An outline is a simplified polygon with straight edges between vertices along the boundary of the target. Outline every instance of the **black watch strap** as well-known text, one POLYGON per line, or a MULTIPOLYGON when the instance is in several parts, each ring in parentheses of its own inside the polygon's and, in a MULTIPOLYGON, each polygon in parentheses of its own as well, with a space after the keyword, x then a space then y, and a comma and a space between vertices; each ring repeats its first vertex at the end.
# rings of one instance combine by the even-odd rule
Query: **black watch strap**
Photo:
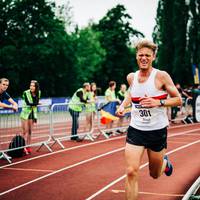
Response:
POLYGON ((163 106, 165 105, 165 100, 161 99, 160 101, 160 105, 163 106))

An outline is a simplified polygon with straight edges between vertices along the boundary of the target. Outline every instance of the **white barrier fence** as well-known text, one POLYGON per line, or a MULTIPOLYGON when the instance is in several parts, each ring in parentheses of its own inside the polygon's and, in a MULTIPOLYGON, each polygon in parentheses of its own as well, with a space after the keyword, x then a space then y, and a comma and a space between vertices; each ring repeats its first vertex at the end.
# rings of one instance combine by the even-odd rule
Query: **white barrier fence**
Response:
MULTIPOLYGON (((73 125, 72 115, 70 114, 69 105, 68 103, 60 103, 58 104, 53 104, 52 106, 46 105, 42 105, 38 106, 38 119, 36 124, 34 124, 33 130, 31 136, 31 141, 30 145, 23 146, 22 148, 32 146, 39 146, 39 150, 43 145, 51 152, 53 146, 57 143, 61 148, 65 148, 63 142, 66 141, 73 140, 73 138, 78 137, 81 139, 88 139, 92 141, 102 135, 106 138, 108 138, 113 135, 118 135, 126 132, 130 120, 130 116, 126 116, 110 123, 106 124, 101 124, 101 115, 99 109, 94 112, 88 112, 83 106, 83 111, 79 113, 77 129, 77 135, 73 135, 73 125)), ((22 132, 20 114, 19 112, 15 112, 11 110, 1 110, 0 119, 0 152, 2 156, 10 162, 12 161, 7 157, 6 152, 13 150, 14 149, 9 149, 9 144, 14 136, 18 135, 18 134, 23 136, 22 132)), ((171 120, 176 123, 180 122, 187 123, 193 123, 192 118, 188 119, 188 115, 192 116, 192 107, 189 103, 189 99, 185 102, 184 106, 180 107, 175 119, 171 120)))
POLYGON ((7 162, 11 162, 11 161, 8 156, 6 156, 5 152, 8 152, 12 150, 16 150, 20 148, 35 146, 46 146, 49 151, 52 151, 48 144, 51 139, 50 130, 50 107, 45 105, 42 105, 38 106, 38 111, 39 109, 37 123, 34 124, 33 129, 31 135, 31 143, 28 145, 16 148, 9 149, 9 145, 12 140, 16 135, 20 135, 24 137, 24 138, 26 142, 26 139, 27 135, 23 135, 22 126, 22 121, 20 118, 20 114, 19 112, 15 112, 11 110, 4 110, 8 112, 1 113, 0 118, 0 152, 5 156, 3 157, 9 161, 7 162))
MULTIPOLYGON (((51 108, 51 128, 52 132, 51 137, 54 142, 52 146, 56 143, 57 143, 62 147, 60 148, 64 148, 64 146, 61 141, 70 140, 74 140, 76 136, 80 138, 81 139, 87 138, 86 137, 92 141, 94 141, 93 137, 92 136, 94 119, 93 114, 93 112, 88 112, 84 109, 84 107, 82 112, 77 112, 78 118, 77 116, 78 125, 74 125, 78 127, 72 127, 72 123, 73 123, 72 117, 69 111, 69 103, 60 103, 56 104, 53 104, 51 108), (77 130, 77 135, 73 135, 72 133, 74 128, 78 129, 77 130)), ((80 107, 81 106, 84 104, 80 104, 80 107)), ((78 105, 79 105, 79 104, 75 104, 78 105)))

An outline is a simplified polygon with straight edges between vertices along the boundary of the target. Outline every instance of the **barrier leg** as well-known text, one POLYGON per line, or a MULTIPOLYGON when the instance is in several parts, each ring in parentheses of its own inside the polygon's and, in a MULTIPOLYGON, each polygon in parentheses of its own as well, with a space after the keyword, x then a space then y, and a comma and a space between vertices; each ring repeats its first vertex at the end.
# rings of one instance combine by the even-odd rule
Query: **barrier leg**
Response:
POLYGON ((11 159, 5 152, 1 152, 2 154, 1 158, 5 159, 6 160, 10 163, 12 163, 11 159))
POLYGON ((51 152, 52 152, 52 149, 48 146, 47 142, 43 142, 37 150, 38 153, 40 149, 44 146, 51 152))

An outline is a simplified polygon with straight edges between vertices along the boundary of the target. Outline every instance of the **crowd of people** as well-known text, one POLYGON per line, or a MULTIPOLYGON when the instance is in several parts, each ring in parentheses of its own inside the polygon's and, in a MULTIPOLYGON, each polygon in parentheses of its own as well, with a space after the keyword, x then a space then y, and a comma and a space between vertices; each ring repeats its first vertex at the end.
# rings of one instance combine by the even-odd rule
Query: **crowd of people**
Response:
MULTIPOLYGON (((97 87, 95 82, 91 83, 91 84, 87 82, 83 84, 81 88, 77 89, 71 98, 69 104, 69 111, 72 118, 71 139, 78 142, 83 141, 78 136, 77 132, 79 127, 79 117, 80 113, 84 110, 86 118, 85 130, 91 130, 96 112, 97 108, 96 107, 98 101, 97 94, 97 87)), ((31 136, 33 127, 36 122, 37 124, 37 106, 40 104, 39 101, 41 97, 41 93, 40 89, 39 84, 36 80, 31 80, 30 84, 29 89, 25 90, 22 95, 22 110, 20 114, 22 134, 26 141, 26 146, 27 146, 24 150, 25 154, 30 154, 31 150, 30 146, 31 144, 31 136)), ((18 105, 10 96, 6 91, 9 85, 9 80, 6 78, 0 78, 0 107, 5 108, 13 109, 14 111, 18 111, 18 105), (3 103, 5 99, 11 104, 3 103)), ((119 103, 121 103, 125 97, 127 88, 125 84, 122 84, 119 91, 116 94, 115 90, 116 86, 116 81, 110 81, 108 89, 105 92, 105 100, 108 104, 108 102, 116 101, 119 103)), ((124 118, 120 118, 118 125, 121 126, 124 118)), ((112 128, 112 122, 110 122, 107 128, 112 128)))
MULTIPOLYGON (((72 117, 71 140, 74 140, 78 142, 82 141, 82 139, 78 137, 77 130, 78 132, 79 124, 79 118, 80 114, 83 110, 86 114, 86 125, 88 130, 91 130, 96 112, 96 105, 98 101, 97 94, 97 88, 96 83, 84 83, 82 87, 75 91, 69 103, 69 111, 72 117)), ((112 102, 116 102, 121 103, 125 97, 127 93, 127 87, 125 84, 121 84, 120 90, 116 93, 115 91, 116 87, 116 83, 115 81, 111 81, 108 83, 108 87, 105 92, 105 102, 107 103, 112 102)), ((112 127, 113 121, 109 122, 106 127, 109 131, 112 127)), ((121 126, 123 121, 123 117, 120 117, 118 125, 121 126)), ((112 134, 112 132, 107 132, 108 135, 112 134)), ((122 133, 119 129, 117 132, 122 133)))
MULTIPOLYGON (((40 95, 41 97, 41 92, 39 87, 39 83, 35 80, 31 80, 30 84, 29 89, 25 90, 22 95, 22 110, 20 114, 21 124, 22 130, 22 134, 26 141, 26 146, 28 146, 24 148, 24 153, 26 154, 30 154, 31 152, 30 143, 31 145, 31 137, 33 126, 37 121, 37 105, 39 105, 40 95)), ((9 80, 6 78, 1 78, 0 81, 0 107, 3 108, 13 109, 13 111, 17 112, 18 110, 18 105, 9 94, 8 94, 6 90, 8 89, 9 84, 9 80), (4 103, 3 104, 4 100, 6 100, 11 104, 4 103)), ((8 158, 10 158, 11 159, 12 158, 8 156, 8 158)), ((1 153, 0 157, 2 157, 1 153)))

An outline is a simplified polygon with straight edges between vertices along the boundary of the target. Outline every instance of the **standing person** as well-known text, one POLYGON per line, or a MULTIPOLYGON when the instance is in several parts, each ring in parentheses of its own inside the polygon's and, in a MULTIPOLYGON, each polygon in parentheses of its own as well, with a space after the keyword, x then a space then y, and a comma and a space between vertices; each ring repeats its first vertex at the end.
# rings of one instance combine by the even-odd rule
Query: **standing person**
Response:
POLYGON ((9 85, 9 80, 6 78, 1 78, 0 81, 0 107, 5 108, 10 108, 14 110, 14 111, 18 111, 18 106, 17 104, 10 96, 6 91, 9 85), (9 105, 5 103, 3 103, 4 100, 8 100, 9 101, 11 105, 9 105))
POLYGON ((96 88, 96 83, 92 82, 94 83, 91 83, 90 87, 90 91, 88 93, 88 98, 90 102, 91 103, 86 104, 86 110, 85 108, 86 114, 86 126, 89 126, 89 130, 93 129, 92 128, 95 115, 96 108, 97 94, 97 90, 96 92, 97 86, 96 88))
MULTIPOLYGON (((126 84, 121 84, 120 89, 117 93, 117 99, 119 99, 121 103, 122 103, 125 98, 127 94, 127 88, 126 84)), ((119 118, 118 122, 118 126, 119 128, 123 126, 124 117, 123 116, 119 118)), ((125 133, 119 129, 115 132, 121 133, 125 133)))
POLYGON ((79 126, 79 124, 78 120, 80 112, 82 112, 83 108, 84 105, 85 107, 85 104, 90 102, 88 96, 88 94, 90 90, 90 84, 88 83, 84 83, 82 88, 79 88, 74 94, 71 99, 69 103, 69 111, 72 117, 72 126, 71 133, 72 135, 71 140, 76 140, 77 142, 81 142, 82 140, 77 135, 77 130, 79 126))
POLYGON ((139 70, 134 73, 128 74, 127 79, 130 86, 130 90, 129 94, 117 110, 117 115, 123 115, 124 109, 131 101, 132 103, 131 120, 127 135, 125 149, 126 171, 126 200, 136 200, 138 196, 138 177, 139 169, 144 153, 146 148, 149 161, 149 166, 150 176, 156 179, 164 172, 168 176, 172 175, 173 168, 167 156, 165 156, 167 145, 167 127, 169 123, 166 111, 166 107, 177 106, 181 105, 182 101, 180 95, 171 78, 167 72, 153 68, 152 63, 155 59, 157 46, 152 42, 144 40, 139 42, 136 47, 136 59, 138 64, 139 70))
MULTIPOLYGON (((37 105, 39 104, 40 96, 41 98, 41 93, 40 89, 39 84, 36 80, 32 80, 30 83, 30 89, 27 90, 23 92, 22 99, 23 103, 22 104, 22 111, 20 115, 20 117, 22 121, 22 128, 23 134, 26 140, 26 144, 29 145, 31 144, 31 136, 34 123, 37 123, 37 105)), ((25 149, 25 153, 27 154, 31 153, 31 148, 29 147, 25 148, 23 149, 25 149)))
POLYGON ((171 119, 173 124, 173 120, 177 117, 177 114, 180 110, 180 114, 184 114, 182 112, 182 108, 184 105, 185 108, 186 104, 186 100, 189 99, 190 99, 191 101, 192 97, 184 91, 179 83, 176 83, 175 85, 181 96, 183 101, 183 105, 182 106, 178 107, 172 107, 171 110, 171 119))
MULTIPOLYGON (((18 111, 18 106, 17 104, 10 96, 6 91, 8 88, 9 84, 9 80, 6 78, 1 78, 0 81, 0 107, 5 108, 9 108, 15 110, 13 111, 18 111), (6 101, 10 102, 11 105, 9 105, 5 103, 3 103, 4 100, 8 100, 6 101)), ((4 155, 1 152, 0 154, 0 159, 4 159, 3 158, 7 157, 7 159, 11 159, 13 158, 4 153, 4 155), (5 157, 3 156, 5 155, 5 157)))
MULTIPOLYGON (((116 82, 114 81, 110 81, 109 83, 109 87, 105 92, 105 98, 107 102, 107 103, 112 102, 117 102, 115 101, 119 102, 119 100, 117 99, 115 91, 116 87, 116 82)), ((113 121, 109 122, 111 123, 108 123, 106 128, 109 129, 113 128, 112 127, 113 121)), ((111 135, 112 133, 112 131, 106 133, 107 135, 111 135)))

